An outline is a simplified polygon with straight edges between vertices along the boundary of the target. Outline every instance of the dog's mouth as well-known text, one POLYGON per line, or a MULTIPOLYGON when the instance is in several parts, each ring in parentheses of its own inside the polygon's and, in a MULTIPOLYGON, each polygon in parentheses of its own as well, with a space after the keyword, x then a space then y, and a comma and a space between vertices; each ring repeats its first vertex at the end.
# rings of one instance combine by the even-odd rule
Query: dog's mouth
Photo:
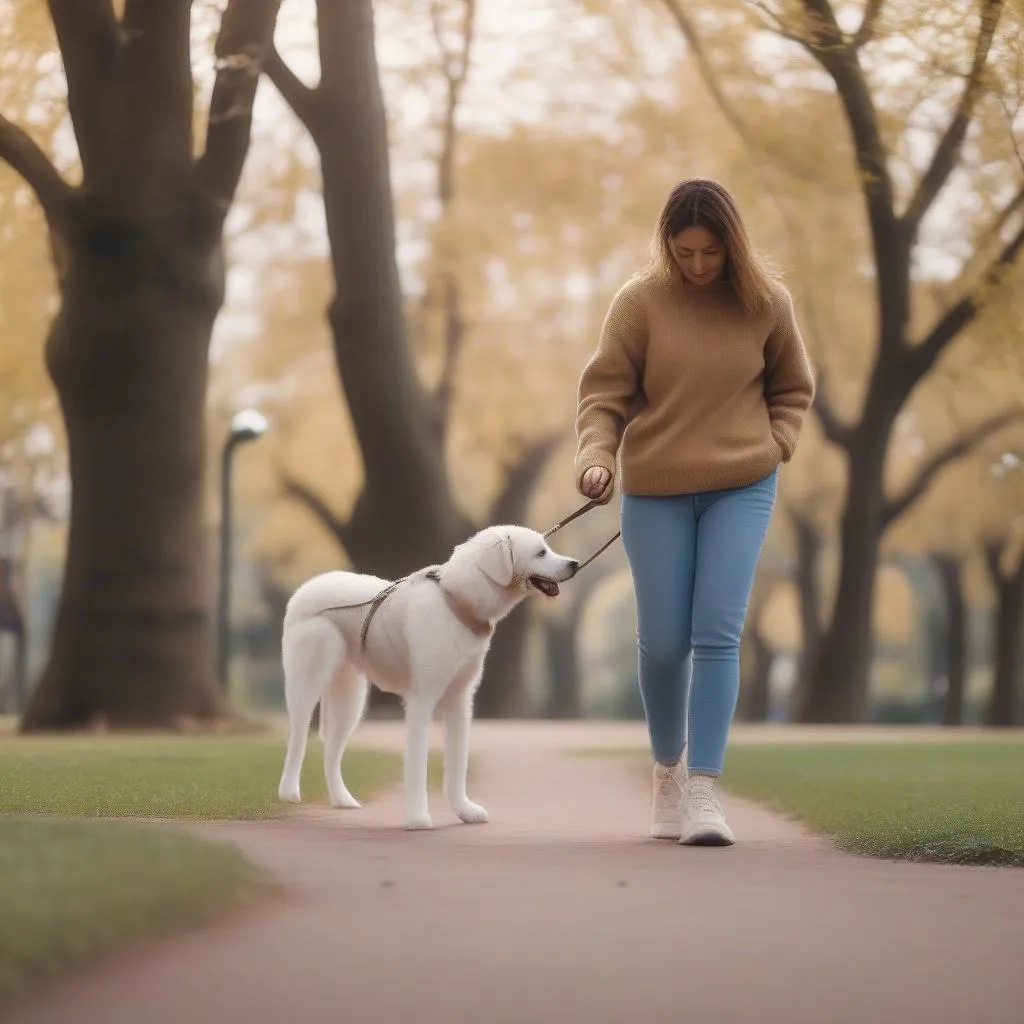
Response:
POLYGON ((528 577, 528 584, 534 589, 551 598, 558 596, 560 592, 558 584, 554 581, 546 577, 536 575, 528 577))

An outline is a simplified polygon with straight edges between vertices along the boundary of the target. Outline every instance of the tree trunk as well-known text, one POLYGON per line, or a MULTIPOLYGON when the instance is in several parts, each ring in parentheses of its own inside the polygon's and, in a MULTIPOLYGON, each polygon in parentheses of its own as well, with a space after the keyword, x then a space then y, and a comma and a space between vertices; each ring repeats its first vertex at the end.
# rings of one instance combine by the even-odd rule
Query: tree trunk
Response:
POLYGON ((998 555, 993 559, 990 555, 989 562, 997 597, 993 688, 988 720, 992 727, 1013 727, 1024 725, 1024 551, 1018 557, 1017 563, 1008 574, 999 570, 998 555))
POLYGON ((66 424, 73 497, 64 580, 49 660, 22 721, 23 731, 70 728, 101 719, 114 726, 172 726, 184 718, 211 718, 223 711, 212 671, 204 525, 205 409, 209 341, 224 292, 222 233, 248 149, 253 99, 276 21, 278 0, 228 0, 215 46, 218 62, 202 155, 195 158, 190 4, 183 0, 158 4, 125 3, 118 17, 112 4, 49 0, 68 87, 68 105, 82 167, 82 185, 71 188, 27 134, 4 121, 0 153, 31 185, 47 219, 62 305, 47 340, 46 359, 66 424))
POLYGON ((947 689, 943 710, 942 724, 946 726, 959 726, 963 724, 967 668, 967 613, 963 590, 963 567, 960 559, 940 552, 932 554, 932 559, 938 573, 944 598, 946 618, 944 631, 944 654, 947 689))
MULTIPOLYGON (((372 5, 368 0, 355 0, 342 4, 317 4, 322 75, 316 117, 308 123, 321 159, 325 213, 335 288, 329 318, 340 381, 360 447, 365 481, 341 540, 355 570, 392 579, 446 559, 452 548, 472 532, 472 525, 459 510, 450 491, 438 407, 420 381, 409 344, 395 249, 394 215, 385 114, 376 61, 372 5)), ((369 711, 397 711, 399 700, 373 688, 369 711)))
POLYGON ((520 718, 526 713, 525 674, 525 656, 530 624, 529 606, 524 602, 516 607, 496 628, 487 658, 483 680, 476 696, 474 715, 479 718, 520 718))
POLYGON ((870 674, 873 657, 873 605, 884 520, 883 472, 885 454, 895 413, 885 416, 877 409, 872 413, 866 412, 852 445, 849 461, 849 486, 841 527, 840 572, 833 614, 820 642, 809 687, 796 710, 796 720, 807 723, 858 723, 864 721, 867 712, 870 674))
POLYGON ((50 657, 22 722, 25 731, 81 726, 98 716, 116 726, 166 726, 181 718, 212 718, 222 711, 212 671, 204 516, 205 406, 209 339, 224 289, 220 247, 197 253, 178 210, 166 209, 162 224, 156 215, 94 212, 71 252, 62 306, 47 342, 46 357, 67 428, 73 503, 64 580, 50 657))
MULTIPOLYGON (((453 498, 446 462, 446 427, 455 361, 463 337, 457 292, 449 278, 446 287, 446 356, 438 393, 431 393, 419 376, 409 341, 398 269, 385 109, 378 75, 372 0, 331 3, 320 0, 316 10, 322 78, 315 88, 306 87, 275 53, 268 64, 267 73, 309 132, 319 152, 335 293, 329 312, 337 368, 363 462, 364 483, 348 523, 336 518, 307 487, 291 480, 288 488, 334 533, 356 570, 393 579, 445 558, 480 525, 470 521, 453 498)), ((518 713, 524 701, 522 672, 529 619, 528 608, 519 607, 499 625, 486 664, 485 677, 476 703, 482 717, 518 713)), ((467 3, 464 44, 450 86, 438 199, 445 208, 452 198, 451 159, 454 142, 454 107, 464 78, 474 7, 467 3)), ((525 447, 522 463, 528 470, 520 480, 517 465, 507 480, 518 502, 514 511, 490 517, 490 522, 520 522, 553 441, 548 437, 525 447)), ((370 711, 397 710, 397 700, 373 690, 370 711)))
MULTIPOLYGON (((867 713, 872 652, 872 611, 880 543, 885 528, 921 497, 940 469, 1019 414, 996 416, 925 461, 900 497, 887 502, 884 492, 885 455, 894 422, 916 386, 931 371, 946 350, 976 318, 993 290, 1024 247, 1024 224, 1020 225, 982 272, 974 289, 945 310, 922 339, 913 338, 911 322, 912 271, 920 226, 958 164, 981 96, 991 49, 1004 4, 996 0, 986 0, 974 46, 972 65, 953 113, 921 177, 911 187, 909 200, 897 207, 897 193, 876 100, 861 60, 861 48, 839 24, 833 5, 821 0, 802 0, 804 24, 796 36, 832 79, 849 127, 872 246, 877 287, 877 340, 874 363, 862 412, 857 424, 842 423, 831 408, 820 375, 815 407, 827 438, 842 447, 848 456, 848 489, 842 524, 840 577, 833 614, 820 646, 809 691, 801 702, 799 718, 809 722, 861 722, 867 713)), ((861 43, 872 37, 879 4, 870 4, 859 34, 861 43)))
MULTIPOLYGON (((328 314, 339 378, 362 456, 364 481, 349 522, 335 522, 335 531, 355 570, 395 579, 423 566, 445 560, 453 547, 472 533, 472 525, 459 510, 450 491, 439 409, 433 396, 421 385, 409 343, 395 248, 395 232, 386 121, 375 50, 373 14, 371 0, 352 0, 343 4, 317 3, 317 21, 322 74, 318 88, 309 90, 275 57, 267 70, 313 138, 320 156, 326 224, 329 241, 335 292, 328 314)), ((370 698, 370 711, 398 711, 398 699, 374 689, 370 698)))
POLYGON ((769 708, 769 677, 774 651, 761 629, 761 620, 779 578, 775 573, 762 566, 755 575, 748 605, 746 623, 741 640, 740 660, 741 686, 736 716, 743 721, 765 721, 769 708))
MULTIPOLYGON (((485 717, 516 717, 526 712, 525 656, 530 624, 532 602, 539 599, 532 594, 499 624, 485 666, 483 679, 477 701, 478 713, 485 717)), ((484 526, 523 523, 543 472, 560 439, 559 435, 546 435, 524 443, 515 458, 505 466, 504 481, 487 514, 484 526)), ((574 594, 577 601, 583 600, 588 585, 592 587, 599 576, 593 572, 588 579, 574 584, 574 594)))
MULTIPOLYGON (((26 616, 22 608, 15 586, 16 571, 13 558, 0 555, 0 713, 19 714, 24 710, 26 642, 26 616), (9 637, 12 642, 13 650, 9 674, 3 656, 4 640, 9 637)), ((5 503, 4 514, 0 529, 6 532, 11 529, 11 511, 14 507, 14 494, 8 491, 5 503)))
POLYGON ((799 708, 812 689, 814 672, 822 635, 821 621, 822 609, 819 576, 820 558, 824 540, 815 523, 809 518, 795 512, 791 516, 796 541, 795 582, 797 588, 802 636, 803 641, 795 689, 790 702, 792 707, 799 708))
POLYGON ((545 717, 551 719, 578 719, 581 714, 581 679, 577 643, 580 615, 572 612, 565 620, 547 623, 545 634, 545 643, 549 677, 548 696, 545 709, 545 717))
POLYGON ((398 268, 385 111, 376 62, 372 5, 369 0, 356 0, 343 4, 319 3, 318 16, 322 72, 319 111, 311 129, 321 157, 326 224, 330 245, 335 293, 329 316, 340 380, 362 454, 365 484, 348 527, 346 549, 357 569, 394 577, 446 558, 453 546, 471 533, 471 525, 456 505, 450 490, 437 403, 419 379, 408 337, 398 268))
POLYGON ((765 639, 760 629, 756 625, 745 632, 744 641, 750 644, 751 668, 746 682, 742 705, 742 717, 745 722, 762 723, 768 720, 770 709, 770 676, 775 654, 774 649, 765 639))

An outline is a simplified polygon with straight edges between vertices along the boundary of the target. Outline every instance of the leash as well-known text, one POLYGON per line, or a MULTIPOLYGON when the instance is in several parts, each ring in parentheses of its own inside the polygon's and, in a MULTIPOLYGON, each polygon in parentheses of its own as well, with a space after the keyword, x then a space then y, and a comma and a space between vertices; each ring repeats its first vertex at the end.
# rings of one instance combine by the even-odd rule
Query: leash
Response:
MULTIPOLYGON (((592 499, 583 505, 543 534, 545 539, 553 535, 575 520, 601 504, 597 499, 592 499)), ((590 564, 605 551, 620 537, 621 531, 617 531, 612 537, 586 560, 580 564, 577 573, 590 564)))
MULTIPOLYGON (((362 624, 360 639, 361 650, 365 652, 370 625, 376 613, 387 598, 403 583, 418 577, 440 582, 439 566, 432 566, 425 569, 421 569, 394 581, 380 591, 372 598, 365 601, 351 604, 332 606, 321 610, 318 615, 328 616, 328 613, 361 608, 369 608, 362 624)), ((592 499, 541 535, 546 539, 602 503, 596 499, 592 499)), ((577 573, 590 564, 614 543, 619 538, 621 531, 617 531, 612 537, 578 567, 577 573)), ((475 628, 464 620, 457 610, 453 609, 460 621, 474 632, 475 628)))

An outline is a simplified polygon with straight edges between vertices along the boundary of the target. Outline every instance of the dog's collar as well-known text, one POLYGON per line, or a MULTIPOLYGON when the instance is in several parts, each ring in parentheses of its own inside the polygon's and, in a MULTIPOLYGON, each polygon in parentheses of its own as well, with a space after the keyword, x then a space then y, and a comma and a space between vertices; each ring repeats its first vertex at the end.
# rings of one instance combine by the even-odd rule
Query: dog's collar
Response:
POLYGON ((439 568, 432 568, 425 573, 425 577, 437 583, 445 600, 456 619, 470 632, 475 636, 481 637, 488 636, 493 632, 494 624, 491 620, 483 620, 475 613, 456 595, 444 587, 441 577, 441 572, 439 568))

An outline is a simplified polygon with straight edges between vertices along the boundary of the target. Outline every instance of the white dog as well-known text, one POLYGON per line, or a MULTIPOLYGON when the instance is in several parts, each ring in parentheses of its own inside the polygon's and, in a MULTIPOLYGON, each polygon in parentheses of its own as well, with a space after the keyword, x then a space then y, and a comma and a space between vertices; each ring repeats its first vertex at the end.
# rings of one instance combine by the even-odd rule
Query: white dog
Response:
POLYGON ((517 526, 488 527, 456 547, 446 564, 419 571, 396 583, 368 575, 337 571, 320 574, 301 585, 290 598, 284 618, 282 649, 290 736, 278 794, 283 801, 300 800, 300 775, 312 712, 320 700, 320 733, 324 740, 324 766, 330 801, 334 807, 360 807, 343 782, 340 766, 345 746, 364 711, 369 677, 382 690, 400 695, 405 703, 406 735, 404 764, 405 828, 431 829, 427 790, 428 731, 436 708, 442 711, 445 729, 444 790, 453 810, 463 822, 487 822, 487 811, 467 797, 466 782, 473 701, 495 625, 532 591, 557 597, 560 583, 573 577, 580 563, 553 552, 539 532, 517 526))

